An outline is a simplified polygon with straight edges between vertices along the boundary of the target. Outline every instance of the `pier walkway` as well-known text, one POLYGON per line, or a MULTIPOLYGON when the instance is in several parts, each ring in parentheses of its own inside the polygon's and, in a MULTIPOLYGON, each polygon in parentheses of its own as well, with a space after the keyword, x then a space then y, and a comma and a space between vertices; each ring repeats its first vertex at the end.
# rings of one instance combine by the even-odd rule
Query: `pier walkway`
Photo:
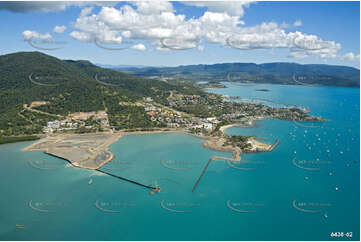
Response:
POLYGON ((274 150, 278 145, 278 144, 281 142, 277 139, 275 143, 270 147, 268 151, 269 151, 269 152, 274 150))
POLYGON ((201 179, 205 173, 209 165, 213 160, 212 156, 208 161, 201 174, 195 184, 192 190, 192 192, 194 192, 199 183, 201 179))
POLYGON ((101 169, 96 169, 96 171, 106 174, 111 176, 125 181, 130 182, 137 185, 150 189, 154 190, 158 190, 159 188, 154 187, 150 185, 145 185, 141 183, 125 178, 115 175, 105 171, 99 170, 101 169))

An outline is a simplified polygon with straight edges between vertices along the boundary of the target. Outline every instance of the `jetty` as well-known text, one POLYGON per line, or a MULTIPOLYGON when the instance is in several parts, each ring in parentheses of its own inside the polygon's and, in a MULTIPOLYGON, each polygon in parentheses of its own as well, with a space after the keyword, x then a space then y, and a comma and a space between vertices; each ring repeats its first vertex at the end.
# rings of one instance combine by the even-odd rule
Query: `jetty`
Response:
POLYGON ((306 128, 320 128, 320 126, 306 125, 300 123, 294 120, 292 120, 295 125, 306 128))
POLYGON ((277 139, 275 143, 268 149, 269 152, 273 151, 278 145, 278 144, 281 142, 277 139))
POLYGON ((199 183, 201 179, 205 173, 209 165, 213 160, 212 156, 208 161, 201 174, 195 184, 192 190, 192 192, 194 192, 199 183))
POLYGON ((94 169, 97 171, 102 173, 119 179, 135 184, 146 188, 151 189, 154 191, 160 191, 159 187, 154 187, 150 185, 146 185, 133 180, 128 179, 123 177, 118 176, 105 171, 103 171, 99 169, 94 169))
POLYGON ((235 151, 234 156, 233 158, 229 158, 220 156, 211 156, 206 165, 202 171, 202 172, 195 184, 192 190, 192 192, 194 192, 200 181, 204 175, 208 167, 213 160, 223 160, 228 162, 232 161, 233 162, 240 162, 241 160, 240 155, 241 151, 238 147, 235 151))

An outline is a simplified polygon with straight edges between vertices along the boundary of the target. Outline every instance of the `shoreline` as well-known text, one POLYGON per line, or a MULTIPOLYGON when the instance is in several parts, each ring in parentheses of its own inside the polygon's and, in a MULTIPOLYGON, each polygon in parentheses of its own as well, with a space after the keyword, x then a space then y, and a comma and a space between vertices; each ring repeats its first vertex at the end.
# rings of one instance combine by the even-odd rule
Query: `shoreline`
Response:
POLYGON ((12 136, 0 137, 0 145, 6 144, 17 143, 21 142, 32 141, 41 139, 42 138, 38 135, 23 135, 21 136, 12 136))
POLYGON ((26 147, 21 150, 22 152, 35 151, 42 151, 46 154, 54 157, 62 159, 70 163, 74 167, 86 169, 91 170, 95 170, 100 168, 114 159, 115 155, 109 151, 109 146, 119 140, 123 135, 120 133, 103 132, 101 133, 73 134, 60 134, 58 135, 45 137, 30 145, 26 147), (72 153, 76 153, 77 152, 81 154, 84 158, 78 160, 72 157, 72 153), (82 144, 87 141, 80 141, 75 139, 82 139, 85 137, 89 137, 89 142, 87 142, 92 144, 88 146, 82 144), (96 139, 100 137, 105 137, 103 142, 99 142, 97 143, 96 139), (106 155, 106 159, 101 159, 99 163, 97 157, 106 155), (64 145, 64 143, 71 143, 72 138, 75 146, 73 148, 71 144, 64 145), (45 143, 45 147, 41 146, 45 143), (86 157, 85 155, 80 153, 86 153, 86 157), (66 141, 67 139, 71 140, 66 141))
MULTIPOLYGON (((188 132, 183 128, 181 129, 162 130, 132 131, 129 132, 123 131, 92 133, 80 134, 58 134, 41 138, 40 140, 22 149, 22 151, 44 151, 44 153, 67 161, 74 167, 92 170, 98 169, 110 162, 115 158, 115 155, 109 151, 109 146, 117 141, 125 135, 139 135, 148 134, 171 133, 180 133, 193 136, 205 140, 201 145, 202 147, 219 152, 233 153, 233 158, 231 158, 220 156, 212 156, 211 159, 214 160, 218 159, 228 161, 240 162, 242 150, 238 147, 229 146, 223 146, 225 139, 221 137, 211 136, 201 136, 188 132), (97 137, 105 137, 105 140, 94 147, 88 146, 82 147, 82 141, 78 141, 85 137, 89 137, 88 143, 96 142, 97 137), (70 155, 77 152, 89 152, 91 155, 79 160, 77 160, 70 155), (110 155, 105 159, 98 163, 96 159, 100 153, 110 155), (67 148, 61 147, 65 141, 71 142, 72 138, 74 143, 75 144, 68 144, 67 148), (45 147, 41 146, 45 143, 45 147), (86 164, 92 162, 90 165, 86 164)), ((274 149, 273 145, 265 144, 256 140, 255 138, 250 138, 249 142, 252 146, 251 150, 246 152, 268 152, 274 149)), ((250 126, 239 123, 230 124, 220 127, 220 131, 224 134, 225 130, 231 127, 238 126, 248 127, 253 127, 253 120, 249 121, 250 126)))

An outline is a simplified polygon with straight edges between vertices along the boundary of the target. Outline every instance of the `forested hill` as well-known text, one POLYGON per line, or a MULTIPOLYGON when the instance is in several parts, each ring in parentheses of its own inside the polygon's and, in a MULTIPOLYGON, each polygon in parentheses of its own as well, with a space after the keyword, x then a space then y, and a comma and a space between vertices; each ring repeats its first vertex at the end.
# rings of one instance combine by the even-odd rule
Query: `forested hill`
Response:
POLYGON ((160 76, 164 78, 169 78, 177 80, 210 81, 250 82, 251 83, 286 84, 295 85, 312 85, 335 86, 356 87, 360 87, 360 70, 352 67, 320 64, 309 64, 305 65, 294 63, 267 63, 263 64, 247 63, 222 63, 224 64, 204 65, 190 65, 174 67, 120 68, 117 69, 138 76, 160 76))
POLYGON ((0 56, 0 135, 29 134, 40 131, 45 119, 50 121, 51 117, 43 118, 38 126, 36 121, 38 117, 34 117, 34 113, 28 114, 22 105, 36 101, 44 101, 48 103, 37 108, 41 111, 52 114, 65 116, 70 113, 102 110, 106 110, 111 114, 122 112, 119 102, 135 102, 149 96, 157 102, 166 105, 170 90, 175 90, 181 93, 190 94, 203 94, 201 90, 185 85, 172 85, 162 81, 136 77, 113 70, 98 67, 87 61, 62 60, 39 52, 19 52, 0 56))

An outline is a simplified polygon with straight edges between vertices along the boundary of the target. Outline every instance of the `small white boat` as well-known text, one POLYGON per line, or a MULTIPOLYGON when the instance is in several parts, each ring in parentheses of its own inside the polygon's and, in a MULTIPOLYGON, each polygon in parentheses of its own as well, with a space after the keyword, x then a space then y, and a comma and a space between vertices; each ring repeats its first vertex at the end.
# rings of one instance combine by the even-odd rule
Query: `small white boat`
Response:
POLYGON ((91 178, 88 182, 89 186, 90 185, 94 182, 93 181, 91 178))
POLYGON ((25 226, 24 225, 16 224, 16 228, 19 229, 25 229, 25 226))

